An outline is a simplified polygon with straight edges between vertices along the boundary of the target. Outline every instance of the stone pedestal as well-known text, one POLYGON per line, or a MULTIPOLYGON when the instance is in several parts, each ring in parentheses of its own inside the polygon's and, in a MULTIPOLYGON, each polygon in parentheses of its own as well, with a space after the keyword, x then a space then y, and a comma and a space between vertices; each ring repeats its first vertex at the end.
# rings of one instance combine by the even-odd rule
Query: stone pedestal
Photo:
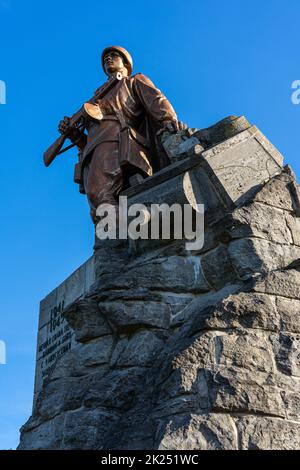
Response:
POLYGON ((124 192, 130 203, 205 203, 205 245, 197 251, 187 251, 185 240, 155 241, 142 240, 114 245, 100 244, 92 259, 42 302, 37 361, 37 372, 34 409, 31 417, 21 430, 20 449, 235 449, 297 449, 300 445, 300 413, 298 392, 300 377, 299 317, 300 301, 300 192, 290 167, 282 167, 282 157, 267 139, 244 119, 231 118, 206 131, 190 130, 181 143, 178 135, 176 146, 169 141, 168 150, 174 161, 169 167, 124 192), (45 352, 62 334, 66 341, 56 349, 52 361, 45 352), (54 319, 59 323, 57 333, 50 330, 54 319), (43 362, 48 360, 50 369, 46 370, 43 362), (58 335, 54 341, 49 333, 58 335))

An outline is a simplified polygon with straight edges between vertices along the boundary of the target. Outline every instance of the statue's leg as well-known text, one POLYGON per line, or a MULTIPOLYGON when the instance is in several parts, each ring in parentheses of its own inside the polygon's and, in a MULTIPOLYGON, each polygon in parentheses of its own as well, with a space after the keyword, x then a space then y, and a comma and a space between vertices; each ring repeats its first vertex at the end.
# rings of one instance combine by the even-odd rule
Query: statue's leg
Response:
MULTIPOLYGON (((87 188, 87 183, 89 175, 90 163, 91 162, 89 162, 85 164, 83 168, 83 180, 84 190, 86 194, 87 188)), ((88 197, 87 196, 87 200, 89 204, 90 208, 90 215, 94 223, 96 222, 96 207, 94 207, 88 197)))
POLYGON ((101 204, 110 204, 116 207, 116 214, 118 214, 118 195, 123 188, 124 184, 123 175, 119 163, 119 147, 118 142, 103 142, 96 147, 93 153, 91 160, 84 171, 84 182, 85 190, 91 210, 91 216, 94 222, 96 222, 96 213, 97 207, 101 204))

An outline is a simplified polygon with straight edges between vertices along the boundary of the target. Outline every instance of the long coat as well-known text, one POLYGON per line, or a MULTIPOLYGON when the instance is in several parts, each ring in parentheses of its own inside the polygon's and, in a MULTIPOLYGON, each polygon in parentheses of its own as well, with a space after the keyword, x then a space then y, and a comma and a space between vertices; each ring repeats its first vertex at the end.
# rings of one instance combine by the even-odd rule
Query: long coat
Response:
POLYGON ((176 120, 177 116, 171 104, 158 88, 144 75, 139 73, 131 77, 123 77, 102 99, 97 102, 103 116, 100 121, 91 118, 86 120, 87 135, 82 133, 81 141, 78 145, 81 151, 75 173, 75 181, 82 184, 82 171, 85 164, 92 158, 93 150, 100 144, 104 142, 119 142, 119 164, 126 172, 126 167, 136 168, 149 176, 166 165, 170 162, 157 137, 157 132, 164 127, 165 122, 176 120))

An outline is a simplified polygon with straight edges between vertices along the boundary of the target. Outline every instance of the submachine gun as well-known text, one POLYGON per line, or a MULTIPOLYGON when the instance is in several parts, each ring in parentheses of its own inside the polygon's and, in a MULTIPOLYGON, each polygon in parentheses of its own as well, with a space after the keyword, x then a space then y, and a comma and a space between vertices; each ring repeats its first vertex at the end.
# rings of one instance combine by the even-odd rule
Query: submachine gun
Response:
POLYGON ((96 102, 103 98, 122 78, 122 74, 119 72, 111 75, 107 81, 101 87, 97 89, 93 97, 80 108, 76 113, 71 116, 68 128, 65 133, 60 136, 45 152, 43 156, 45 165, 48 167, 57 156, 65 152, 76 145, 76 142, 64 148, 63 145, 73 129, 75 128, 79 130, 84 128, 84 124, 85 118, 90 117, 98 120, 102 120, 102 115, 101 110, 96 102))

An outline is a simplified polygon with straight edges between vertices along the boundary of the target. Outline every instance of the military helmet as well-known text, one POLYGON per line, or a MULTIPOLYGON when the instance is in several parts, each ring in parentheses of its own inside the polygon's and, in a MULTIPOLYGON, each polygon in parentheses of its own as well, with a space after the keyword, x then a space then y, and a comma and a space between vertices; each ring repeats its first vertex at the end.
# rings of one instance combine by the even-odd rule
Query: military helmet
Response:
POLYGON ((105 72, 104 63, 104 58, 106 54, 112 51, 116 51, 117 52, 121 55, 124 60, 124 64, 128 71, 129 75, 131 75, 133 67, 133 61, 131 56, 127 50, 120 46, 109 46, 104 49, 101 56, 101 61, 103 69, 105 72))

